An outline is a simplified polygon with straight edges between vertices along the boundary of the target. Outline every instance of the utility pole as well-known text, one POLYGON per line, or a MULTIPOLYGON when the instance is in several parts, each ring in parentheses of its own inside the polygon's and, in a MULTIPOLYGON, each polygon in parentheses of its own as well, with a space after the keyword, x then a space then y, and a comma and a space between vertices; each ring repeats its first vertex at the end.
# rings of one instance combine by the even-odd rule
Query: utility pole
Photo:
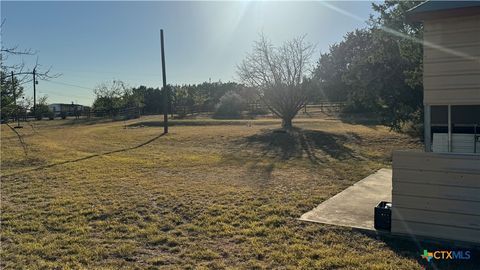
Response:
POLYGON ((17 98, 15 86, 14 79, 14 73, 12 70, 11 75, 11 84, 14 98, 14 102, 15 110, 17 121, 17 126, 14 128, 21 128, 20 123, 19 112, 17 104, 17 98))
POLYGON ((161 53, 162 67, 163 87, 163 103, 164 123, 164 134, 168 133, 168 110, 169 98, 166 81, 166 74, 165 61, 164 44, 164 40, 163 29, 160 30, 161 48, 161 53))
POLYGON ((11 84, 12 90, 14 101, 14 105, 16 118, 18 118, 18 111, 16 99, 16 92, 14 82, 14 73, 15 72, 11 71, 11 84))
POLYGON ((33 112, 35 118, 36 116, 36 83, 37 85, 36 77, 36 68, 34 68, 33 71, 33 112))

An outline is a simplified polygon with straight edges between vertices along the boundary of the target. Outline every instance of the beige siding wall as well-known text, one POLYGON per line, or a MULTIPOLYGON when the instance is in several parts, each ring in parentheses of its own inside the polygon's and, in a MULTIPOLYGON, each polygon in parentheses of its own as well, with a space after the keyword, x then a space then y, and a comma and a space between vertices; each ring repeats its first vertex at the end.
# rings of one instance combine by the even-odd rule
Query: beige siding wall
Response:
POLYGON ((392 212, 392 233, 424 236, 459 241, 480 243, 480 155, 467 155, 398 151, 394 151, 393 158, 392 198, 393 207, 392 212))
POLYGON ((480 104, 480 14, 475 16, 459 17, 431 20, 424 21, 424 38, 425 42, 424 51, 424 103, 431 105, 458 104, 480 104))

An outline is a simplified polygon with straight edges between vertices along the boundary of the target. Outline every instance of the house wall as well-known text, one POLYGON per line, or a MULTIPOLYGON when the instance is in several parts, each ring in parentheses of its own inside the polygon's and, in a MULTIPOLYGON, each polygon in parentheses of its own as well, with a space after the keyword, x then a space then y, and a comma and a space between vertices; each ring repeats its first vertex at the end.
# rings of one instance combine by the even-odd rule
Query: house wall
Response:
POLYGON ((394 151, 393 156, 392 201, 392 226, 391 230, 393 234, 414 235, 459 241, 472 242, 480 244, 480 155, 451 154, 403 151, 394 151))
POLYGON ((51 104, 47 106, 50 108, 49 109, 55 112, 59 112, 61 109, 61 108, 59 104, 51 104))
POLYGON ((479 15, 425 20, 424 25, 424 104, 432 105, 453 104, 472 104, 470 105, 480 104, 480 13, 479 15))

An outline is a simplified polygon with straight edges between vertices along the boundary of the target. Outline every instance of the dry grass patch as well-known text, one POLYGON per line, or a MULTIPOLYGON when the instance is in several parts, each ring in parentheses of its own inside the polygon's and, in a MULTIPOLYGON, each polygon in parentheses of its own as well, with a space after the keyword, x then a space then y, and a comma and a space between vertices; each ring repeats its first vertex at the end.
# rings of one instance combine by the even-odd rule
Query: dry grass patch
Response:
MULTIPOLYGON (((420 260, 418 248, 413 243, 378 240, 349 229, 300 222, 296 219, 303 213, 374 171, 390 164, 391 150, 397 148, 417 148, 420 144, 406 136, 390 132, 385 127, 354 125, 323 119, 305 119, 297 122, 299 129, 289 134, 274 132, 280 122, 270 120, 223 123, 210 120, 192 125, 186 123, 173 126, 171 133, 138 148, 130 149, 160 134, 162 128, 133 121, 125 122, 69 124, 59 121, 35 123, 35 129, 26 126, 21 132, 30 152, 25 156, 12 132, 2 126, 2 234, 1 267, 14 269, 36 268, 135 269, 179 268, 213 269, 231 268, 250 269, 420 269, 424 267, 420 260), (129 150, 101 155, 119 149, 129 150)), ((155 123, 157 118, 147 118, 155 123)))

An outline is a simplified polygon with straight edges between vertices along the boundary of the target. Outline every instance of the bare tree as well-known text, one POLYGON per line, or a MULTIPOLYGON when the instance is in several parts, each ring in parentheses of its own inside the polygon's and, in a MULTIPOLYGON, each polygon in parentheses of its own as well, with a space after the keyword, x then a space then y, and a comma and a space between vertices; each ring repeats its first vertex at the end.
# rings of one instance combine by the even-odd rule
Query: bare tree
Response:
MULTIPOLYGON (((32 75, 34 70, 36 71, 36 80, 47 80, 56 78, 62 75, 60 74, 51 74, 51 67, 50 67, 42 71, 42 67, 38 62, 38 56, 35 63, 35 65, 31 68, 27 68, 23 60, 19 63, 13 63, 7 64, 7 59, 11 56, 32 56, 37 55, 37 51, 30 49, 21 49, 18 45, 12 46, 4 46, 4 44, 2 41, 0 49, 0 68, 2 72, 1 76, 9 76, 12 71, 17 78, 19 84, 25 84, 33 81, 32 75)), ((5 24, 5 19, 3 19, 0 25, 0 35, 3 35, 3 31, 5 24)))
POLYGON ((245 85, 257 88, 261 99, 266 106, 276 115, 282 119, 282 127, 288 129, 292 127, 292 120, 305 103, 307 98, 307 90, 302 84, 312 56, 315 50, 315 46, 305 40, 305 35, 283 43, 282 46, 276 47, 261 33, 260 40, 254 43, 253 50, 237 67, 240 79, 245 85))
POLYGON ((123 81, 118 80, 114 80, 110 83, 111 82, 103 82, 96 86, 94 90, 93 91, 97 98, 101 97, 106 98, 120 98, 124 95, 129 93, 130 90, 131 92, 131 88, 126 85, 123 81))

